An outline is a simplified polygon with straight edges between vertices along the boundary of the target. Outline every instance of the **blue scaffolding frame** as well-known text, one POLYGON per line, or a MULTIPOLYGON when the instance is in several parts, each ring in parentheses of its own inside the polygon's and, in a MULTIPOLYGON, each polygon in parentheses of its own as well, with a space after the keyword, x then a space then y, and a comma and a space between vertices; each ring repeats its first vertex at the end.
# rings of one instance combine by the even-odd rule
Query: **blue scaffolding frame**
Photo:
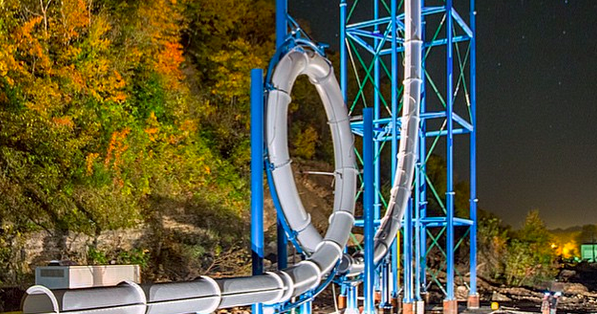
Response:
MULTIPOLYGON (((423 0, 421 9, 424 28, 435 32, 428 39, 424 30, 423 67, 425 74, 421 98, 419 152, 412 197, 404 218, 401 250, 398 235, 391 248, 391 254, 378 265, 373 265, 371 247, 371 242, 386 202, 382 193, 382 151, 386 142, 391 142, 391 174, 386 177, 393 178, 396 170, 400 123, 401 95, 402 90, 399 81, 400 55, 404 50, 401 34, 404 30, 404 14, 398 12, 404 0, 378 0, 339 0, 340 20, 340 86, 351 112, 360 106, 363 110, 363 120, 352 122, 353 133, 363 137, 364 203, 366 219, 357 219, 356 227, 364 227, 366 270, 364 276, 364 312, 373 313, 374 290, 381 291, 380 308, 390 307, 403 291, 402 300, 406 305, 421 301, 425 292, 435 283, 445 295, 445 302, 455 302, 454 288, 456 271, 453 254, 465 238, 455 239, 455 227, 466 228, 470 246, 469 307, 478 307, 476 284, 476 215, 477 209, 476 186, 476 97, 475 0, 462 0, 468 3, 468 22, 454 8, 452 0, 439 0, 440 5, 426 6, 423 0), (455 135, 469 136, 469 218, 455 217, 454 146, 455 135), (446 178, 446 192, 443 200, 437 192, 426 172, 426 163, 441 139, 445 142, 446 178), (440 282, 435 273, 428 272, 427 257, 435 249, 444 255, 445 282, 440 282), (355 22, 353 15, 359 3, 364 1, 373 5, 371 18, 355 22), (427 207, 429 190, 442 209, 444 215, 428 216, 427 207), (445 68, 445 89, 438 87, 431 72, 426 69, 445 68), (440 64, 432 64, 428 57, 431 51, 444 46, 445 60, 440 64), (359 89, 356 95, 349 95, 349 70, 351 66, 359 89), (385 101, 381 84, 389 80, 391 101, 385 101), (438 98, 431 101, 426 92, 430 88, 438 98), (365 95, 367 88, 372 92, 373 106, 365 95), (466 46, 466 56, 462 56, 459 46, 466 46), (399 254, 402 254, 402 270, 399 269, 399 254), (464 104, 465 110, 458 110, 457 106, 464 104), (456 74, 453 67, 457 60, 458 65, 456 74), (401 272, 403 280, 402 288, 399 282, 401 272)), ((264 149, 262 140, 252 142, 253 192, 252 211, 252 240, 255 274, 262 272, 263 242, 263 196, 257 185, 263 185, 264 149)), ((297 24, 287 15, 287 0, 276 0, 276 46, 279 51, 287 40, 288 26, 297 24)), ((262 124, 263 104, 263 72, 255 70, 252 74, 252 114, 259 113, 254 122, 262 124)), ((288 237, 284 231, 284 222, 278 220, 278 245, 279 267, 285 269, 288 237)), ((352 283, 344 282, 341 292, 347 297, 347 309, 358 310, 358 288, 352 283)), ((303 313, 311 313, 310 296, 298 300, 303 313)), ((263 136, 263 128, 252 131, 252 136, 263 136)), ((254 308, 255 313, 263 313, 263 307, 257 304, 254 308)))
MULTIPOLYGON (((477 299, 476 275, 476 101, 475 0, 465 0, 468 5, 468 22, 455 10, 453 0, 445 0, 439 4, 427 6, 423 1, 421 10, 425 28, 434 32, 430 38, 424 38, 424 56, 423 65, 425 75, 420 112, 421 117, 418 159, 411 206, 407 209, 403 223, 402 267, 403 279, 403 303, 408 304, 423 300, 423 295, 433 283, 444 293, 446 301, 455 302, 455 273, 454 253, 463 242, 463 238, 455 239, 455 228, 466 228, 470 246, 470 260, 469 301, 477 299), (455 217, 454 142, 456 135, 469 136, 469 217, 455 217), (431 153, 436 152, 439 140, 445 141, 446 179, 446 193, 443 199, 439 196, 426 172, 426 163, 431 153), (444 255, 445 282, 440 282, 436 273, 428 272, 427 257, 434 249, 444 255), (443 215, 428 216, 427 203, 429 190, 443 210, 443 215), (445 88, 438 87, 429 69, 443 67, 445 88), (437 50, 446 55, 442 61, 427 59, 437 50), (438 96, 432 100, 425 92, 429 88, 438 96), (467 51, 464 58, 460 50, 461 45, 467 51), (464 105, 465 111, 455 107, 464 105), (430 122, 440 120, 441 124, 430 122), (437 102, 442 105, 438 110, 437 102)), ((355 111, 357 106, 370 107, 370 100, 363 96, 364 90, 369 89, 373 95, 375 153, 374 166, 375 203, 376 219, 383 207, 382 184, 380 176, 383 143, 389 141, 392 147, 391 156, 396 156, 400 124, 399 117, 401 92, 398 80, 399 56, 404 50, 400 34, 404 29, 404 14, 400 13, 397 0, 386 1, 380 0, 356 0, 349 4, 346 0, 340 0, 340 82, 347 102, 351 107, 351 111, 355 111), (350 64, 359 88, 357 95, 348 95, 348 78, 350 64), (372 13, 369 19, 354 22, 353 13, 358 10, 372 13), (383 100, 382 80, 390 81, 390 101, 383 100), (365 73, 359 78, 359 70, 365 73), (372 9, 361 6, 372 5, 372 9)), ((398 250, 395 243, 392 249, 392 257, 380 265, 382 298, 381 307, 387 306, 387 296, 397 297, 399 290, 397 286, 398 279, 397 260, 398 250), (389 283, 386 275, 389 268, 393 276, 389 283)), ((362 121, 352 123, 354 135, 363 136, 365 128, 362 121)), ((393 178, 397 160, 391 157, 391 175, 386 177, 393 178)), ((469 307, 478 307, 478 302, 469 302, 469 307)))

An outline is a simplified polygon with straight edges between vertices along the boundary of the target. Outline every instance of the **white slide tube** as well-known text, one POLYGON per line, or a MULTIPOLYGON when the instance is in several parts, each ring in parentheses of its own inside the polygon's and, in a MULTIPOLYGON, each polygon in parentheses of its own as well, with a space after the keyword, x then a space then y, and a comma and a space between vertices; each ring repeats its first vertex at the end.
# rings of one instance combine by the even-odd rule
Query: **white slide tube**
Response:
MULTIPOLYGON (((374 260, 377 264, 387 253, 392 242, 396 237, 410 196, 417 156, 416 155, 418 143, 419 127, 419 113, 422 77, 421 57, 423 44, 421 30, 421 5, 420 0, 405 1, 405 63, 404 90, 399 149, 398 154, 398 163, 387 211, 375 236, 374 260)), ((363 270, 364 266, 360 260, 358 261, 349 256, 344 256, 339 272, 349 275, 359 275, 363 270)))
POLYGON ((405 1, 405 67, 403 103, 399 150, 398 155, 398 164, 390 199, 388 206, 388 211, 383 220, 375 239, 376 262, 383 257, 396 236, 410 196, 417 156, 416 155, 418 143, 419 127, 419 113, 422 77, 421 57, 423 44, 421 30, 421 7, 420 0, 405 1))
POLYGON ((303 250, 309 254, 314 253, 322 241, 322 237, 313 226, 298 194, 292 170, 288 147, 287 123, 288 107, 291 101, 290 95, 294 82, 299 75, 307 75, 319 94, 326 112, 334 146, 335 176, 334 206, 326 239, 336 242, 341 248, 345 245, 354 220, 353 216, 357 181, 357 172, 354 151, 354 140, 350 127, 348 113, 338 84, 329 61, 317 53, 297 46, 282 57, 275 68, 271 81, 273 89, 269 94, 266 112, 266 141, 274 186, 285 218, 296 237, 303 250))

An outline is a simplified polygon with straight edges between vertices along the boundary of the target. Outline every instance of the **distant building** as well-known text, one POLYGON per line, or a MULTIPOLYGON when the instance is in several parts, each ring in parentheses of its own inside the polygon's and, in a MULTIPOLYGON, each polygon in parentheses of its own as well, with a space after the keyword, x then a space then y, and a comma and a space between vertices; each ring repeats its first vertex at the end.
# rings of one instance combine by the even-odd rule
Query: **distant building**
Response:
POLYGON ((586 244, 581 244, 581 260, 585 260, 589 262, 593 263, 597 262, 597 243, 590 243, 586 244))

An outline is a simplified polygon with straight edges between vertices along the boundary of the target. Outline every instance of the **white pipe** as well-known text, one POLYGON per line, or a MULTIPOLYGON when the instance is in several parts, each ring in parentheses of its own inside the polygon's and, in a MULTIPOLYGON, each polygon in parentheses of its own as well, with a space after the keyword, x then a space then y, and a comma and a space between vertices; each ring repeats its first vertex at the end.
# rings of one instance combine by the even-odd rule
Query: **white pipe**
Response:
POLYGON ((54 313, 91 314, 96 314, 100 308, 102 314, 142 314, 146 313, 147 303, 145 295, 140 287, 136 283, 125 281, 114 287, 62 290, 56 290, 52 291, 42 286, 37 285, 29 288, 26 292, 26 296, 22 303, 23 313, 33 313, 37 314, 54 313))

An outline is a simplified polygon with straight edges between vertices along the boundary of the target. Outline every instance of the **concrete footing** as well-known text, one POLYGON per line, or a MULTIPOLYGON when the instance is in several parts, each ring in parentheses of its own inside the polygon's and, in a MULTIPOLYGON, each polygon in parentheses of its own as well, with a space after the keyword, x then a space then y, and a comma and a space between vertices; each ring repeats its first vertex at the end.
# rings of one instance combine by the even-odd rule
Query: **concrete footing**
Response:
POLYGON ((480 305, 480 298, 478 294, 468 295, 467 306, 467 308, 470 309, 479 309, 480 305))
POLYGON ((374 302, 375 304, 379 304, 380 303, 382 298, 381 291, 378 290, 374 292, 374 302))
POLYGON ((458 305, 457 300, 444 300, 443 303, 443 314, 457 314, 458 312, 458 305))
POLYGON ((421 300, 419 301, 415 301, 415 314, 424 314, 425 312, 425 302, 421 300))
POLYGON ((338 309, 340 310, 344 310, 346 308, 347 304, 347 297, 344 295, 339 295, 338 298, 338 309))
POLYGON ((362 312, 360 308, 359 309, 353 308, 346 308, 344 312, 344 314, 360 314, 362 312))
POLYGON ((401 309, 402 304, 398 298, 392 298, 391 300, 391 304, 393 309, 393 313, 396 314, 397 314, 401 313, 402 307, 401 309))
POLYGON ((414 303, 410 302, 404 302, 402 305, 402 314, 415 314, 414 309, 415 311, 414 303))

